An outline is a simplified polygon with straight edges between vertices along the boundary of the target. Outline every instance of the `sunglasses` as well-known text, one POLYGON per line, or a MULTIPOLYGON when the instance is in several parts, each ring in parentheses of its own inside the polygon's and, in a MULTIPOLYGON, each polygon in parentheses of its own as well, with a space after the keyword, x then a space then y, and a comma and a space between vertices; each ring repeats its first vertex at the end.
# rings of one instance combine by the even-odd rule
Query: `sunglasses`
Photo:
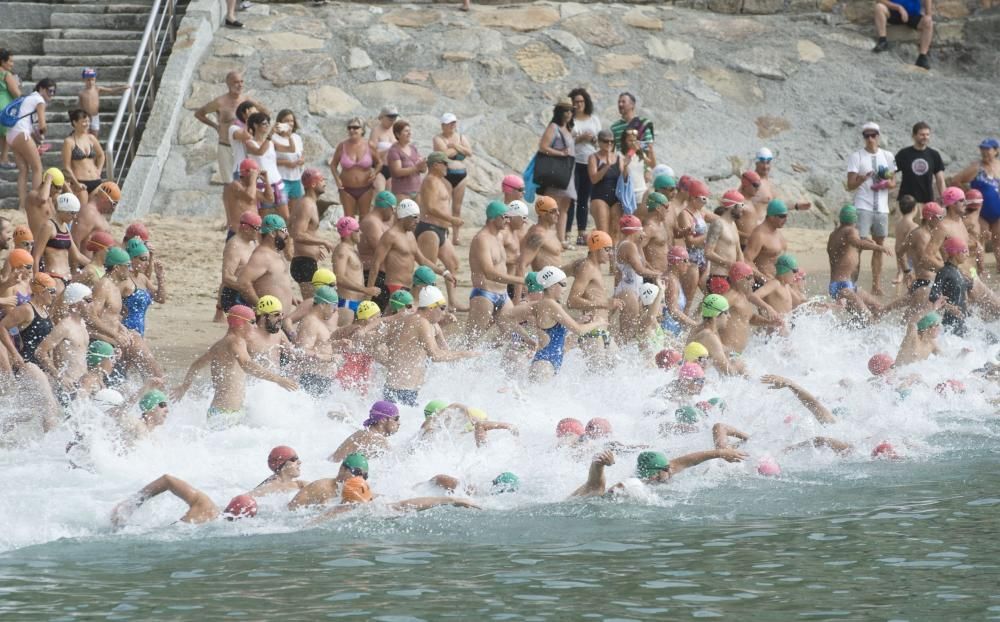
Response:
POLYGON ((397 114, 385 114, 387 115, 382 115, 385 116, 387 118, 391 118, 393 119, 398 118, 399 115, 397 114))
POLYGON ((864 133, 863 136, 866 139, 876 138, 880 135, 877 133, 864 133))
POLYGON ((359 130, 362 128, 359 126, 347 126, 347 129, 350 130, 359 130))
POLYGON ((366 481, 368 478, 368 473, 360 468, 350 468, 349 471, 352 475, 363 477, 366 481))
POLYGON ((780 215, 774 216, 781 219, 787 219, 788 215, 787 214, 784 214, 780 215))
POLYGON ((48 89, 48 93, 51 95, 55 95, 56 93, 56 88, 53 87, 48 89))
POLYGON ((91 297, 86 297, 81 301, 88 304, 89 304, 93 302, 93 298, 91 297))
POLYGON ((760 187, 760 183, 759 182, 757 183, 751 183, 751 186, 754 188, 758 188, 760 187))
POLYGON ((149 261, 149 256, 138 256, 134 258, 136 260, 146 262, 144 261, 149 261))
POLYGON ((29 265, 24 265, 19 267, 18 269, 29 271, 33 270, 33 264, 27 264, 29 265))
POLYGON ((51 295, 55 295, 57 292, 58 291, 54 288, 46 288, 44 291, 51 295))
POLYGON ((759 162, 768 163, 772 162, 773 158, 757 158, 758 163, 759 162))
POLYGON ((599 143, 604 144, 609 144, 614 142, 613 139, 599 139, 599 143))
POLYGON ((162 409, 166 409, 168 407, 168 403, 166 402, 159 402, 157 405, 158 407, 162 409))

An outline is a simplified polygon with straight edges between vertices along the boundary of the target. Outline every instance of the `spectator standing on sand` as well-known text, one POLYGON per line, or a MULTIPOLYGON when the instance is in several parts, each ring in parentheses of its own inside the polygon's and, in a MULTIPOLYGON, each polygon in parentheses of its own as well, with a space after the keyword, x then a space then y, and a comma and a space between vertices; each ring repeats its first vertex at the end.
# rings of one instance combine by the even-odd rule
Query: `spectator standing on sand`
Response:
MULTIPOLYGON (((854 193, 854 204, 858 212, 858 228, 862 239, 870 238, 879 244, 883 244, 888 234, 888 198, 890 190, 896 186, 894 175, 896 168, 895 159, 891 153, 879 147, 880 127, 871 121, 863 125, 864 148, 851 154, 848 159, 847 172, 847 190, 854 193)), ((872 273, 872 294, 878 296, 883 294, 880 281, 883 257, 883 253, 873 253, 871 265, 872 273)))
POLYGON ((913 144, 900 150, 895 156, 896 165, 901 175, 899 196, 911 195, 920 206, 939 197, 945 188, 944 169, 943 160, 939 152, 929 147, 931 127, 922 121, 915 124, 912 129, 913 144))
POLYGON ((575 142, 575 164, 574 179, 577 197, 572 206, 566 224, 566 234, 568 238, 572 227, 574 210, 576 215, 577 233, 576 245, 581 246, 586 243, 585 236, 587 229, 592 184, 588 172, 588 158, 597 151, 597 136, 602 128, 601 121, 593 112, 593 103, 590 95, 584 88, 576 88, 569 93, 574 113, 573 135, 575 142))

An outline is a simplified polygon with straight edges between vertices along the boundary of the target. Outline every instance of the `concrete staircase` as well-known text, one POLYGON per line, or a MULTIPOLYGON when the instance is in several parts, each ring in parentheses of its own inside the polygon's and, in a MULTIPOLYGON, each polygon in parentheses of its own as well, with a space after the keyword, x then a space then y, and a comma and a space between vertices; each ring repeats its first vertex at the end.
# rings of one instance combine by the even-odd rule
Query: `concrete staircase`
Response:
MULTIPOLYGON (((50 78, 57 81, 57 94, 47 111, 49 151, 42 156, 43 165, 62 168, 62 139, 71 133, 67 112, 77 107, 77 94, 82 86, 81 70, 88 65, 97 69, 99 85, 109 87, 124 85, 128 78, 154 0, 30 0, 24 1, 4 2, 0 11, 0 46, 12 50, 15 62, 14 71, 21 77, 23 94, 28 94, 39 79, 50 78)), ((0 209, 18 209, 16 171, 0 169, 0 209)), ((120 96, 102 96, 101 101, 101 142, 105 143, 120 101, 120 96)), ((177 15, 182 16, 186 0, 181 0, 177 15)))

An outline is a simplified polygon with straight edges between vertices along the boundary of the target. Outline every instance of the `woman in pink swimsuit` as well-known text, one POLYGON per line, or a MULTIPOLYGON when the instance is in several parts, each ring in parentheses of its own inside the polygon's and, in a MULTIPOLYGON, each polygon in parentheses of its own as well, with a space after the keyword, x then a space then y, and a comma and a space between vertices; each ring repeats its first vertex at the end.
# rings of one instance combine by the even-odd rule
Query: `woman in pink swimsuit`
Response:
POLYGON ((338 189, 345 216, 361 219, 368 214, 373 199, 375 178, 382 165, 381 159, 377 152, 372 150, 368 142, 364 137, 366 126, 362 119, 355 117, 348 121, 347 126, 349 137, 337 145, 330 162, 330 170, 338 189))

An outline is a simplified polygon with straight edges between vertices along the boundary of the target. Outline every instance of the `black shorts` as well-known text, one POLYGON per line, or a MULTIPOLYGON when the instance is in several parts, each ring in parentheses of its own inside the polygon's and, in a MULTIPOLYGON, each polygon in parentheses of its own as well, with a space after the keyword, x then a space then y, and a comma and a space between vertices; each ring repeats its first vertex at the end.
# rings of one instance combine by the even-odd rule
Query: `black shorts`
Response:
POLYGON ((437 235, 439 242, 439 247, 443 246, 447 239, 449 229, 421 221, 417 225, 413 233, 418 240, 421 234, 427 231, 433 231, 437 235))
POLYGON ((316 398, 320 398, 331 393, 333 389, 333 379, 306 372, 302 374, 299 379, 299 383, 302 388, 311 395, 316 398))
POLYGON ((908 289, 910 294, 914 294, 918 290, 924 287, 928 287, 932 284, 930 280, 924 279, 915 279, 908 289))
MULTIPOLYGON (((381 270, 377 276, 375 282, 375 287, 379 287, 381 291, 379 295, 372 299, 385 314, 389 304, 390 291, 389 292, 385 282, 385 273, 381 270)), ((370 271, 366 269, 363 272, 364 283, 367 284, 370 271)))
POLYGON ((888 19, 888 23, 896 25, 906 25, 913 29, 917 29, 922 18, 922 15, 910 13, 908 15, 908 21, 904 23, 901 19, 900 13, 894 10, 890 9, 890 15, 888 19))
POLYGON ((237 290, 225 286, 221 288, 220 297, 220 305, 223 311, 228 312, 234 305, 244 305, 247 303, 241 298, 241 293, 237 290))
POLYGON ((391 178, 391 172, 389 166, 386 164, 382 166, 381 171, 380 171, 382 175, 386 180, 390 180, 391 178))
POLYGON ((95 180, 79 180, 86 188, 88 193, 94 193, 103 182, 103 179, 97 179, 95 180))
POLYGON ((292 258, 290 265, 290 273, 293 279, 297 283, 311 283, 313 276, 318 268, 318 264, 317 260, 311 257, 299 256, 292 258))
POLYGON ((449 170, 445 177, 446 181, 454 188, 458 186, 467 176, 467 171, 455 171, 449 170))

